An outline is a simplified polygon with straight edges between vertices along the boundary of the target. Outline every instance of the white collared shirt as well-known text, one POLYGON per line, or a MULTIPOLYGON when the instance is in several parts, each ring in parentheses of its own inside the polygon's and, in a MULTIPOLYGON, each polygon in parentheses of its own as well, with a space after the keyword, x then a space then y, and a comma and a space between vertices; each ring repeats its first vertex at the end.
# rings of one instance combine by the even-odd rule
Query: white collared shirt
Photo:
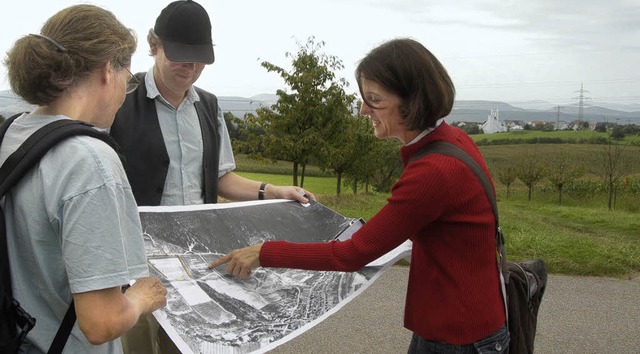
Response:
MULTIPOLYGON (((152 68, 145 77, 145 83, 148 97, 155 100, 158 118, 170 162, 160 205, 181 205, 200 204, 204 203, 203 182, 203 140, 199 121, 194 103, 200 99, 193 86, 189 88, 186 96, 176 110, 160 93, 156 86, 152 68)), ((218 178, 236 168, 229 134, 224 119, 223 112, 219 105, 217 117, 217 125, 220 142, 218 178)))
POLYGON ((438 120, 433 128, 429 128, 420 133, 419 135, 406 145, 410 145, 419 141, 425 136, 434 130, 443 122, 445 118, 442 118, 438 120))

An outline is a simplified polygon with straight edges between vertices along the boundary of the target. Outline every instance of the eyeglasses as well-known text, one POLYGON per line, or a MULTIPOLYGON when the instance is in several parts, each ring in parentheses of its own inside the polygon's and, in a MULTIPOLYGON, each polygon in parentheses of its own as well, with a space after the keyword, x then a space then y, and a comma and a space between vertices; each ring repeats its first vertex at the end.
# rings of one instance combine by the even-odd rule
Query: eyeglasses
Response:
POLYGON ((126 94, 128 94, 134 91, 138 88, 140 84, 140 80, 127 68, 125 66, 125 69, 129 72, 130 76, 130 77, 127 83, 126 90, 126 94))

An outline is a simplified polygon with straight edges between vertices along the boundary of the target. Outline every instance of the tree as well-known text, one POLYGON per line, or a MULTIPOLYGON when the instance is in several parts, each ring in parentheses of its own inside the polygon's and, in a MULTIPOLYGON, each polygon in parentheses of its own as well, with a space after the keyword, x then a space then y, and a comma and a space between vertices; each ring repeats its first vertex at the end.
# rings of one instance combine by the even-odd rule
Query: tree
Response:
POLYGON ((596 154, 591 165, 590 172, 602 178, 607 187, 608 195, 608 210, 615 210, 615 203, 614 199, 617 186, 621 178, 629 174, 632 168, 634 160, 630 153, 625 151, 625 145, 613 143, 613 138, 609 135, 608 143, 603 146, 599 153, 596 154))
POLYGON ((585 173, 586 165, 580 161, 576 161, 568 154, 566 150, 562 149, 551 155, 546 156, 544 160, 545 168, 545 173, 550 182, 555 186, 558 191, 558 201, 559 205, 562 205, 562 195, 564 186, 578 178, 585 173))
POLYGON ((597 122, 594 131, 599 132, 606 132, 607 130, 607 125, 609 125, 605 122, 597 122))
POLYGON ((615 140, 620 140, 624 139, 625 135, 623 126, 617 124, 615 125, 614 125, 611 131, 611 138, 615 140))
MULTIPOLYGON (((265 152, 264 143, 265 130, 261 125, 256 116, 251 113, 245 115, 244 120, 239 119, 233 120, 237 125, 237 134, 234 140, 232 136, 233 147, 235 151, 247 154, 249 158, 260 160, 265 160, 265 152)), ((264 108, 259 108, 258 111, 267 109, 264 108)), ((278 158, 271 158, 275 162, 278 158)))
POLYGON ((512 165, 507 165, 509 166, 504 166, 498 169, 497 173, 497 177, 500 182, 501 183, 506 186, 507 190, 507 197, 511 196, 510 195, 510 188, 511 184, 515 181, 517 177, 516 168, 512 165))
POLYGON ((371 175, 367 177, 368 181, 376 191, 384 193, 390 192, 392 186, 397 180, 403 171, 404 168, 399 151, 402 143, 396 139, 383 139, 376 141, 369 155, 372 163, 371 170, 371 175))
POLYGON ((241 129, 242 121, 238 118, 234 116, 231 112, 226 112, 223 114, 225 122, 231 141, 235 141, 242 138, 241 133, 241 129))
MULTIPOLYGON (((369 119, 361 114, 354 116, 351 124, 352 134, 351 140, 344 150, 344 153, 353 155, 353 162, 349 168, 345 171, 345 179, 344 183, 350 185, 355 195, 360 184, 364 184, 366 192, 368 192, 368 187, 373 178, 377 169, 376 160, 380 158, 375 153, 374 147, 378 141, 374 134, 372 125, 369 119)), ((360 102, 358 106, 358 111, 361 104, 360 102)))
POLYGON ((516 165, 516 175, 528 188, 528 200, 531 201, 533 187, 544 177, 544 169, 540 157, 537 153, 537 150, 533 152, 527 150, 526 154, 516 165))
POLYGON ((344 88, 347 84, 345 79, 336 79, 335 71, 343 68, 342 62, 335 57, 320 53, 320 49, 324 46, 324 42, 316 42, 314 37, 310 37, 304 46, 298 43, 299 49, 298 54, 285 53, 292 61, 292 69, 288 71, 281 67, 265 61, 260 64, 270 72, 277 72, 290 89, 277 91, 278 101, 270 108, 257 109, 257 116, 252 118, 249 124, 253 129, 262 128, 265 134, 259 137, 251 136, 252 153, 293 162, 293 184, 298 185, 299 166, 303 169, 325 145, 323 129, 334 129, 334 118, 343 115, 345 107, 340 104, 348 101, 344 96, 344 88))
POLYGON ((468 135, 483 134, 483 132, 479 124, 475 123, 460 123, 454 124, 456 123, 452 124, 452 125, 457 127, 462 130, 468 135))
POLYGON ((352 106, 355 101, 355 95, 347 95, 341 87, 332 88, 339 91, 329 95, 331 100, 326 102, 327 106, 330 107, 331 117, 323 124, 323 128, 319 130, 322 142, 319 147, 318 152, 315 156, 321 169, 333 172, 337 176, 336 185, 336 194, 340 196, 342 183, 342 175, 347 172, 363 154, 361 140, 359 139, 360 129, 358 118, 352 115, 353 108, 352 106))

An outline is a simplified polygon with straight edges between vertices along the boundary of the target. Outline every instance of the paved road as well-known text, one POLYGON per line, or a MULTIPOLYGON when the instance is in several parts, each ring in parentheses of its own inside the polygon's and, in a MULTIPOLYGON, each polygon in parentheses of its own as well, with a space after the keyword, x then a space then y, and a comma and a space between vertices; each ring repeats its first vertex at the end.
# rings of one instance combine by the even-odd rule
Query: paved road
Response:
MULTIPOLYGON (((551 275, 548 280, 548 286, 540 309, 535 349, 537 354, 640 354, 640 277, 630 280, 624 280, 596 277, 575 277, 551 275)), ((404 299, 408 275, 408 268, 394 266, 389 269, 371 286, 332 316, 303 334, 269 352, 275 354, 312 353, 405 353, 412 334, 402 326, 404 299)))

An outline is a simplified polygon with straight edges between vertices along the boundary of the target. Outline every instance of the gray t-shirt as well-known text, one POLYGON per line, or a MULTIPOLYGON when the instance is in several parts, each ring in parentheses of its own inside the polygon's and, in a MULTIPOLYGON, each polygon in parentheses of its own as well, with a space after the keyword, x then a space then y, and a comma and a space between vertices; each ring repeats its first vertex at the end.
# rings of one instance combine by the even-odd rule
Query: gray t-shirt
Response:
MULTIPOLYGON (((38 322, 27 338, 34 344, 27 353, 43 353, 47 351, 71 301, 71 294, 120 286, 140 277, 148 276, 148 268, 137 206, 120 159, 111 147, 101 140, 85 136, 67 138, 52 148, 42 159, 4 198, 3 205, 6 222, 8 247, 14 296, 38 322)), ((69 118, 62 116, 37 116, 26 114, 15 120, 7 132, 0 148, 0 164, 4 162, 28 136, 49 122, 69 118)), ((65 353, 122 353, 120 339, 98 346, 91 345, 78 327, 77 322, 65 347, 65 353)))

